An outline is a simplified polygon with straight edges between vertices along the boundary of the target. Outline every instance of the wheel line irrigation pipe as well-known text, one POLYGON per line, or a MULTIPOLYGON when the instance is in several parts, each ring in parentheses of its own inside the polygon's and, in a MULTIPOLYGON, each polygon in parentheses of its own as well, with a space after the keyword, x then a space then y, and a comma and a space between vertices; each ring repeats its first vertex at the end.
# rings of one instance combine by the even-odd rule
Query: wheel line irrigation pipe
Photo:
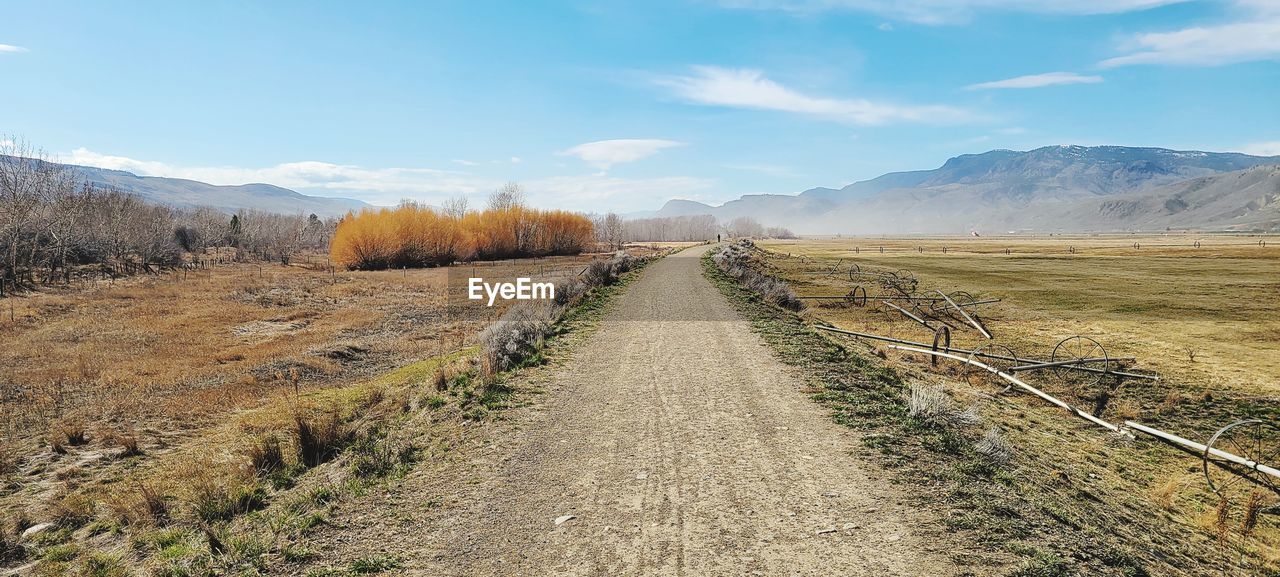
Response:
POLYGON ((1052 404, 1056 405, 1077 416, 1118 434, 1132 438, 1132 434, 1124 429, 1081 410, 1028 384, 1014 376, 982 362, 944 352, 908 346, 890 344, 885 347, 894 349, 927 354, 953 359, 988 371, 1052 404))
POLYGON ((1245 466, 1261 473, 1280 478, 1280 470, 1228 452, 1206 446, 1188 439, 1131 421, 1125 421, 1122 428, 1083 411, 1024 382, 1012 375, 975 360, 944 352, 901 345, 889 344, 885 348, 921 353, 953 359, 986 370, 1027 391, 1077 416, 1122 436, 1132 439, 1134 430, 1193 450, 1245 466))

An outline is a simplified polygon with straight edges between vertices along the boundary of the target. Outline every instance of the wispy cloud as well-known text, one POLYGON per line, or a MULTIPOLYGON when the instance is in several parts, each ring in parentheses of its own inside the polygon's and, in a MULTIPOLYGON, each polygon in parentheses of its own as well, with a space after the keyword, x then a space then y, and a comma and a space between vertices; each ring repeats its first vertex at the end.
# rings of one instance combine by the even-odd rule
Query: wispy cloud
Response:
POLYGON ((1267 142, 1258 142, 1247 144, 1240 148, 1240 151, 1246 154, 1261 156, 1280 156, 1280 141, 1269 141, 1267 142))
POLYGON ((0 44, 0 53, 23 53, 28 52, 28 49, 19 46, 4 44, 0 44))
POLYGON ((969 112, 954 107, 939 105, 909 105, 880 102, 856 98, 838 98, 811 96, 787 87, 767 78, 759 70, 726 68, 711 66, 695 66, 689 75, 662 76, 654 79, 658 85, 668 88, 676 97, 692 103, 736 108, 779 111, 804 114, 857 125, 878 125, 899 122, 947 123, 961 122, 973 118, 969 112))
POLYGON ((1079 15, 1119 13, 1143 10, 1165 5, 1186 2, 1191 0, 721 0, 721 5, 730 8, 785 11, 799 13, 813 13, 837 10, 866 12, 920 24, 935 25, 964 23, 982 10, 1002 10, 1036 13, 1079 15))
POLYGON ((651 156, 664 149, 681 146, 685 143, 672 140, 660 139, 613 139, 584 143, 557 153, 566 156, 575 156, 587 163, 602 170, 607 170, 616 164, 634 162, 651 156))
MULTIPOLYGON (((355 198, 379 205, 394 205, 402 199, 409 198, 435 204, 457 195, 486 194, 511 179, 505 168, 500 176, 426 168, 371 168, 314 161, 289 162, 263 168, 217 166, 186 166, 99 153, 80 148, 58 159, 67 163, 133 172, 140 175, 190 179, 220 185, 235 185, 260 182, 285 187, 309 194, 355 198)), ((656 206, 673 194, 698 195, 713 188, 717 181, 698 177, 670 176, 632 179, 593 174, 556 176, 521 181, 534 206, 575 210, 640 210, 656 206)))
POLYGON ((1084 75, 1068 72, 1052 72, 1048 73, 1021 76, 1002 80, 973 84, 965 88, 969 90, 1000 89, 1018 89, 1035 88, 1058 85, 1099 83, 1104 81, 1103 77, 1094 75, 1084 75))
POLYGON ((299 161, 258 168, 221 166, 184 166, 99 153, 80 147, 61 160, 68 163, 126 171, 145 176, 157 176, 195 180, 220 185, 236 185, 250 183, 267 183, 314 194, 350 196, 378 204, 393 204, 404 197, 444 197, 487 190, 500 184, 499 180, 478 179, 466 173, 426 168, 369 168, 316 161, 299 161))
POLYGON ((1104 60, 1099 65, 1105 68, 1147 64, 1209 66, 1251 61, 1280 59, 1280 5, 1273 0, 1236 0, 1235 6, 1244 16, 1235 21, 1215 25, 1190 27, 1171 31, 1141 33, 1128 38, 1121 48, 1129 53, 1104 60))

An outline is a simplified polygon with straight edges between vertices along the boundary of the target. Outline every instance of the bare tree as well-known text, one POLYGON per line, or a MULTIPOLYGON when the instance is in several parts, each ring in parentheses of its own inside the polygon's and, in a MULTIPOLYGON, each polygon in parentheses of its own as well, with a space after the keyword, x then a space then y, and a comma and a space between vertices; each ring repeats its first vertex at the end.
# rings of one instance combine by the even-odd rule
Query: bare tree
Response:
POLYGON ((489 196, 487 209, 492 210, 506 210, 525 206, 525 196, 522 188, 517 182, 508 182, 500 188, 493 191, 489 196))
POLYGON ((748 217, 739 217, 734 219, 727 225, 727 229, 730 235, 736 237, 759 237, 764 236, 764 227, 757 221, 748 217))
POLYGON ((445 200, 442 207, 444 214, 459 220, 464 217, 468 211, 469 207, 469 203, 468 198, 464 195, 461 195, 445 200))
POLYGON ((619 249, 625 244, 623 219, 618 215, 614 213, 607 213, 603 219, 601 232, 605 242, 611 249, 619 249))

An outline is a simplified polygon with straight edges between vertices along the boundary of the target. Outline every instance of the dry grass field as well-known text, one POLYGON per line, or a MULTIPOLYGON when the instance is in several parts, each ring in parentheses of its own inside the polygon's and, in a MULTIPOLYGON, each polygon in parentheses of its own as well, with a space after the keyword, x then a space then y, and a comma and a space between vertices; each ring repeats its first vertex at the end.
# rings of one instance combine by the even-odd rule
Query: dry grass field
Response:
MULTIPOLYGON (((1280 395, 1280 293, 1280 237, 1260 247, 1257 237, 1215 236, 1210 237, 1056 236, 1046 237, 843 239, 763 242, 762 246, 774 251, 813 258, 812 265, 795 261, 782 268, 819 270, 842 259, 868 270, 909 270, 919 278, 921 289, 964 290, 979 298, 1002 298, 1000 303, 978 309, 991 319, 995 337, 1021 354, 1045 356, 1059 339, 1081 333, 1098 339, 1113 356, 1137 356, 1140 366, 1158 371, 1168 379, 1189 386, 1280 395)), ((841 309, 824 312, 836 321, 851 313, 866 328, 920 333, 916 326, 901 323, 901 314, 873 310, 841 309)), ((800 295, 841 294, 850 290, 850 280, 844 275, 799 275, 792 283, 800 295)), ((984 340, 974 331, 959 331, 954 336, 962 346, 984 340)), ((861 281, 872 296, 882 291, 871 280, 861 281)))
MULTIPOLYGON (((768 252, 764 266, 788 281, 799 296, 843 295, 852 289, 847 269, 855 263, 865 272, 910 271, 919 281, 917 293, 967 291, 977 299, 1000 298, 1001 302, 976 308, 998 343, 1012 348, 1020 357, 1047 358, 1057 341, 1079 333, 1103 343, 1110 357, 1136 357, 1133 369, 1160 373, 1160 381, 1126 380, 1100 415, 1111 423, 1133 419, 1204 443, 1218 428, 1243 418, 1280 420, 1280 239, 1243 236, 1056 236, 1048 237, 854 238, 759 242, 768 252)), ((1226 506, 1207 489, 1198 458, 1140 435, 1135 443, 1116 445, 1107 433, 1030 396, 1004 390, 1003 384, 971 376, 961 363, 945 360, 933 368, 925 356, 888 349, 880 342, 848 345, 880 355, 912 381, 938 383, 1008 434, 1019 456, 1018 483, 1054 506, 1049 515, 1080 531, 1110 534, 1126 545, 1156 551, 1152 557, 1189 575, 1212 573, 1214 566, 1233 574, 1269 574, 1280 569, 1280 526, 1275 515, 1263 515, 1255 526, 1248 518, 1250 491, 1239 491, 1226 506)), ((864 308, 835 300, 809 300, 805 317, 846 329, 929 343, 934 333, 872 298, 864 308)), ((1092 408, 1091 399, 1049 370, 1022 374, 1031 383, 1080 407, 1092 408)), ((952 348, 974 348, 988 340, 962 322, 954 322, 952 348)), ((871 297, 887 292, 871 277, 858 281, 871 297)), ((1260 497, 1271 503, 1277 496, 1262 490, 1260 497)))
MULTIPOLYGON (((262 506, 268 487, 286 490, 301 471, 335 457, 334 446, 356 446, 354 471, 387 473, 399 458, 433 450, 407 438, 392 442, 389 424, 410 415, 426 420, 423 430, 476 418, 502 402, 502 388, 467 384, 477 374, 475 335, 499 316, 505 307, 460 306, 449 286, 470 275, 504 279, 516 274, 550 278, 577 275, 597 254, 377 272, 331 271, 322 255, 298 258, 291 267, 268 263, 235 263, 32 292, 0 301, 0 540, 0 568, 7 568, 6 547, 23 528, 46 522, 54 524, 28 543, 24 562, 39 573, 54 574, 94 564, 94 542, 109 551, 108 566, 132 565, 156 552, 121 553, 117 540, 150 538, 171 517, 210 527, 262 506), (129 524, 153 529, 120 533, 129 524)), ((165 566, 198 575, 212 562, 194 551, 217 549, 218 534, 165 566)), ((184 544, 197 538, 182 532, 184 544)))

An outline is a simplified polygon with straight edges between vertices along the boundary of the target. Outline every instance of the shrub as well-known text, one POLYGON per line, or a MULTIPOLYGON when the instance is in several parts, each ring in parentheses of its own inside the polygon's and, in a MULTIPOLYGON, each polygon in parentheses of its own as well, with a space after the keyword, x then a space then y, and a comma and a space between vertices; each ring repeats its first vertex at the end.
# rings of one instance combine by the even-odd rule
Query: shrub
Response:
POLYGON ((457 215, 444 214, 420 205, 405 204, 393 209, 365 209, 358 213, 350 213, 338 224, 331 246, 331 256, 336 265, 363 270, 446 265, 457 260, 510 258, 536 256, 578 254, 593 242, 594 231, 590 220, 585 216, 563 211, 542 211, 513 206, 457 215))
POLYGON ((72 493, 64 496, 54 503, 50 511, 51 520, 59 527, 73 529, 80 527, 92 519, 95 509, 94 502, 88 497, 79 493, 72 493))
POLYGON ((266 493, 264 488, 255 481, 250 481, 237 477, 231 477, 220 479, 206 477, 192 481, 191 487, 191 501, 193 517, 202 522, 209 523, 231 519, 237 515, 260 509, 266 503, 266 493))
POLYGON ((785 309, 796 311, 803 309, 804 305, 787 283, 780 278, 760 272, 751 265, 751 252, 755 245, 748 240, 742 240, 722 248, 712 259, 725 274, 733 278, 750 291, 758 294, 768 302, 785 309))
POLYGON ((135 493, 121 493, 112 498, 107 500, 107 505, 114 513, 121 525, 134 525, 157 524, 162 523, 168 519, 169 505, 164 494, 151 485, 139 484, 135 493))
POLYGON ((84 423, 78 420, 67 420, 55 424, 50 431, 50 441, 51 449, 56 453, 65 453, 65 446, 78 446, 83 445, 88 442, 87 432, 84 423))
POLYGON ((956 407, 952 399, 940 385, 918 384, 911 385, 911 394, 909 404, 909 415, 929 425, 944 428, 961 427, 974 425, 980 422, 980 418, 974 409, 961 410, 956 407))
POLYGON ((537 352, 543 341, 550 332, 557 313, 557 308, 545 301, 523 301, 510 307, 499 320, 484 330, 479 337, 484 349, 487 366, 494 371, 505 371, 516 367, 537 352))
POLYGON ((560 280, 556 283, 554 303, 561 307, 566 308, 578 302, 586 293, 589 288, 584 281, 574 278, 560 280))
POLYGON ((616 273, 611 261, 598 259, 590 261, 582 275, 583 281, 589 286, 604 286, 612 284, 617 278, 616 273))
POLYGON ((362 438, 353 445, 352 472, 357 476, 363 478, 371 478, 384 477, 394 472, 406 470, 415 460, 417 449, 411 444, 402 445, 374 433, 362 438))
POLYGON ((336 411, 313 420, 307 419, 300 415, 295 416, 296 443, 300 460, 308 467, 314 467, 331 459, 349 443, 350 433, 346 431, 336 411))
POLYGON ((275 434, 271 434, 250 445, 247 454, 251 465, 256 473, 262 476, 267 476, 277 471, 284 469, 286 465, 285 453, 280 440, 275 434))
POLYGON ((984 457, 989 463, 999 466, 1005 466, 1012 460, 1013 450, 1011 446, 998 428, 992 427, 986 431, 982 437, 975 443, 974 448, 976 452, 984 457))

